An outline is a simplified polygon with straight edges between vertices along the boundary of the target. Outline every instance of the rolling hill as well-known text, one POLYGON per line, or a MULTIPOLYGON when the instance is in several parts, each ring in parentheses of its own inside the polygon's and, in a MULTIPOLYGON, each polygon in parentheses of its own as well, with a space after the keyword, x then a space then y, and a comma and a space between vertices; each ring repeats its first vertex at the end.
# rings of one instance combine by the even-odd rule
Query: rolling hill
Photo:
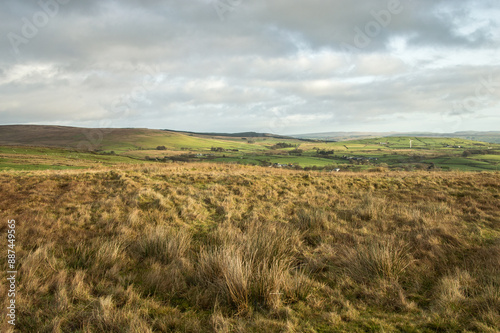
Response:
MULTIPOLYGON (((500 145, 460 138, 413 136, 393 136, 366 138, 369 133, 357 133, 358 138, 351 136, 350 140, 337 142, 327 140, 303 139, 252 132, 231 134, 219 133, 198 133, 138 128, 109 128, 99 129, 55 126, 11 125, 0 127, 0 169, 11 168, 17 169, 21 168, 92 167, 98 164, 108 165, 120 163, 167 162, 175 161, 190 162, 212 162, 246 164, 295 168, 338 169, 345 171, 359 171, 373 169, 393 169, 414 170, 433 169, 475 171, 486 171, 499 170, 500 162, 500 145)), ((474 133, 462 133, 470 135, 474 133)))
POLYGON ((285 140, 300 141, 299 139, 271 134, 250 132, 232 134, 224 133, 200 133, 138 128, 87 128, 38 125, 6 125, 0 127, 0 145, 57 147, 71 149, 92 150, 113 150, 117 152, 154 148, 160 145, 164 145, 168 148, 173 149, 189 148, 194 149, 204 149, 217 146, 240 148, 245 149, 244 139, 267 139, 271 142, 277 140, 285 140))

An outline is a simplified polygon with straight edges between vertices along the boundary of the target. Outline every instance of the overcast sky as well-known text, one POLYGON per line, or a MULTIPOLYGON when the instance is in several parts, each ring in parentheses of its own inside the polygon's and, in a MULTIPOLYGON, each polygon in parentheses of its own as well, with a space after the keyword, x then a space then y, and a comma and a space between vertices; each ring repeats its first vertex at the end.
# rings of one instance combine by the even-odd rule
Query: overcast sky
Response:
POLYGON ((416 131, 449 132, 464 130, 500 130, 500 27, 500 1, 493 0, 219 0, 0 0, 0 124, 51 124, 90 127, 140 127, 183 130, 230 132, 251 131, 290 134, 337 131, 416 131))

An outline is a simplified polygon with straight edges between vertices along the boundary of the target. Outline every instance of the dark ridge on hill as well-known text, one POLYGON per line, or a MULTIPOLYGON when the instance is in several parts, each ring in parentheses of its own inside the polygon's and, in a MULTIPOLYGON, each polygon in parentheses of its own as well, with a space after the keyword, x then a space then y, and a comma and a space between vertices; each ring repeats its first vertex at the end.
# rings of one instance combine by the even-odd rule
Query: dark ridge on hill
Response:
POLYGON ((0 144, 5 145, 18 145, 57 146, 61 146, 61 142, 72 142, 76 140, 82 139, 84 135, 81 128, 65 126, 43 125, 2 125, 0 128, 0 144))
POLYGON ((325 141, 325 140, 334 142, 341 141, 357 140, 362 139, 376 138, 388 136, 397 132, 325 132, 323 133, 314 133, 290 135, 295 138, 306 139, 320 141, 325 141))
POLYGON ((204 132, 179 131, 176 130, 164 129, 164 131, 191 134, 208 136, 223 137, 230 137, 237 138, 241 137, 250 138, 273 138, 282 139, 295 140, 299 139, 305 141, 316 141, 314 140, 298 138, 290 136, 285 136, 276 134, 266 133, 249 132, 231 133, 204 132))

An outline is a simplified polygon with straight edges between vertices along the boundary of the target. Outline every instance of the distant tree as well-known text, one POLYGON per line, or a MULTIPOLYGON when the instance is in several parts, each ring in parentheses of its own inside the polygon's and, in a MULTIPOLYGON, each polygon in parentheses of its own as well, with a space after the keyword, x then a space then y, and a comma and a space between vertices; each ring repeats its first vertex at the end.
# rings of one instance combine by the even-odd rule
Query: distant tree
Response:
POLYGON ((281 142, 276 144, 271 147, 273 149, 280 149, 284 148, 297 147, 294 145, 289 143, 283 142, 281 142))
POLYGON ((293 155, 298 155, 300 156, 303 152, 303 150, 301 149, 297 149, 297 148, 288 152, 290 153, 288 154, 293 155))
POLYGON ((319 155, 332 155, 334 154, 334 150, 323 150, 317 149, 316 153, 319 155))

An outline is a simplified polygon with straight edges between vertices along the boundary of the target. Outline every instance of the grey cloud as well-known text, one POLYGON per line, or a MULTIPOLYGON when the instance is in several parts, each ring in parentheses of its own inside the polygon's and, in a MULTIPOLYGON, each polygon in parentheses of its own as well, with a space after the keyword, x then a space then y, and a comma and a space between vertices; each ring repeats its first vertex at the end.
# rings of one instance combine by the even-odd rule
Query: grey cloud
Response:
MULTIPOLYGON (((30 19, 41 9, 36 1, 28 2, 5 0, 0 5, 0 115, 3 122, 26 122, 78 124, 97 124, 106 118, 118 126, 173 127, 196 130, 255 130, 261 128, 290 133, 300 132, 300 126, 310 126, 309 132, 329 126, 354 126, 359 123, 377 122, 397 114, 442 114, 459 112, 452 107, 474 95, 478 79, 499 67, 495 60, 474 65, 468 63, 476 53, 484 58, 498 46, 499 30, 494 14, 500 10, 498 2, 487 0, 479 4, 471 0, 460 1, 460 7, 450 0, 401 0, 401 12, 390 16, 390 22, 373 36, 365 46, 346 50, 346 44, 355 45, 356 27, 365 30, 371 22, 377 22, 373 13, 388 10, 388 0, 358 1, 295 0, 243 1, 221 21, 210 1, 110 0, 69 1, 25 44, 19 44, 19 54, 13 53, 8 33, 22 35, 23 17, 30 19), (447 64, 447 58, 462 57, 461 65, 447 64), (395 40, 401 44, 396 53, 395 40)), ((483 109, 498 103, 500 97, 497 92, 488 95, 488 103, 477 104, 470 114, 479 118, 483 109)))

